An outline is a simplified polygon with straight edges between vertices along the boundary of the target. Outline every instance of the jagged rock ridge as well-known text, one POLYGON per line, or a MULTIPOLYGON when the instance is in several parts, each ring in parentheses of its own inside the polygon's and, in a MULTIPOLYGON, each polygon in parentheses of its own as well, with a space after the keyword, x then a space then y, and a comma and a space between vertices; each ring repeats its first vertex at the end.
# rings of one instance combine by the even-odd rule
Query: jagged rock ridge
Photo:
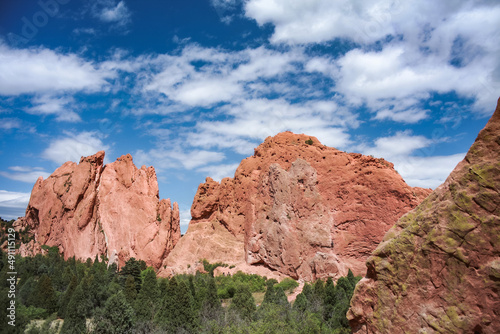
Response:
POLYGON ((179 211, 177 203, 173 203, 173 209, 169 199, 159 199, 158 184, 154 168, 143 166, 139 169, 133 164, 131 155, 124 155, 112 163, 103 166, 104 150, 92 156, 82 157, 79 164, 67 162, 57 169, 45 180, 41 177, 35 182, 25 216, 15 223, 18 229, 29 229, 33 234, 33 240, 20 246, 20 253, 25 256, 40 253, 42 245, 57 246, 66 258, 74 256, 81 259, 93 258, 97 255, 105 255, 112 261, 118 261, 120 266, 131 257, 144 260, 150 265, 158 269, 162 262, 180 238, 179 211))
POLYGON ((480 133, 464 159, 457 166, 444 183, 415 209, 404 216, 387 234, 368 260, 366 277, 357 285, 348 315, 354 333, 435 333, 500 333, 500 124, 500 98, 496 110, 486 126, 480 133))
POLYGON ((199 187, 191 209, 192 219, 187 232, 164 262, 162 275, 196 270, 195 262, 205 258, 213 263, 219 261, 235 266, 233 271, 240 270, 265 274, 273 272, 288 276, 310 280, 321 277, 345 275, 350 267, 357 275, 363 273, 366 258, 382 239, 383 235, 402 215, 416 206, 430 193, 429 189, 413 188, 407 185, 390 162, 358 154, 346 153, 323 145, 314 137, 286 132, 268 138, 256 149, 253 156, 243 160, 237 169, 234 178, 225 178, 220 183, 209 178, 199 187))

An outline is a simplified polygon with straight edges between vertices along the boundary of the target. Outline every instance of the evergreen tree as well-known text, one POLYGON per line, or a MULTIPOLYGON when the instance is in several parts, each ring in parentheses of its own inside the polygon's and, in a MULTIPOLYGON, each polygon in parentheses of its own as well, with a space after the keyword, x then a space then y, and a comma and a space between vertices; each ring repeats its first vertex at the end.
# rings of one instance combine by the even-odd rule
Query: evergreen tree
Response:
POLYGON ((124 293, 120 292, 110 297, 106 302, 103 312, 98 312, 94 320, 94 333, 99 334, 118 334, 127 333, 134 325, 134 310, 127 302, 124 293))
POLYGON ((303 313, 304 312, 309 308, 309 303, 304 293, 299 293, 301 294, 298 294, 295 300, 293 305, 293 309, 299 311, 303 313))
POLYGON ((156 276, 154 270, 146 270, 146 274, 139 293, 135 301, 134 306, 135 311, 136 315, 138 321, 143 321, 145 322, 153 320, 155 315, 158 302, 158 297, 159 293, 156 276))
POLYGON ((133 305, 137 296, 136 282, 135 281, 134 277, 130 275, 128 275, 125 282, 124 289, 124 294, 126 299, 128 303, 133 305))
POLYGON ((59 317, 65 318, 69 303, 75 290, 78 285, 76 276, 74 275, 73 275, 69 284, 66 290, 63 294, 60 300, 60 307, 58 313, 59 317))
POLYGON ((77 334, 86 333, 86 321, 85 314, 86 310, 82 306, 85 302, 85 294, 81 283, 76 288, 72 296, 67 309, 63 325, 60 334, 77 334))
POLYGON ((52 282, 49 276, 44 273, 39 280, 35 292, 34 306, 48 310, 47 311, 49 315, 57 310, 57 300, 55 292, 52 285, 52 282))
POLYGON ((173 277, 168 284, 165 297, 162 303, 162 309, 159 311, 155 320, 159 325, 174 332, 181 330, 191 331, 195 325, 195 311, 193 307, 193 300, 188 287, 185 282, 181 281, 178 283, 176 277, 173 277))
POLYGON ((328 322, 329 327, 334 329, 341 328, 349 328, 349 324, 347 319, 346 314, 349 308, 349 300, 347 295, 343 287, 337 285, 335 293, 335 304, 332 312, 331 317, 328 322))
POLYGON ((22 303, 26 306, 34 305, 35 296, 35 292, 37 288, 37 283, 34 278, 35 277, 31 276, 26 281, 21 287, 19 291, 19 296, 21 304, 22 303))
MULTIPOLYGON (((201 302, 200 317, 202 322, 205 323, 212 321, 221 322, 221 318, 223 311, 222 306, 217 294, 217 288, 215 284, 215 280, 212 276, 208 276, 208 281, 201 302)), ((196 295, 201 295, 200 293, 196 295)))
POLYGON ((328 278, 327 282, 325 286, 325 293, 324 308, 324 312, 323 317, 325 321, 327 321, 331 318, 334 306, 335 306, 335 286, 331 278, 328 278))
POLYGON ((146 269, 146 263, 142 260, 137 261, 136 259, 132 257, 126 263, 121 269, 119 274, 120 274, 122 286, 124 286, 126 280, 128 276, 132 276, 135 281, 135 285, 137 292, 138 292, 142 283, 141 274, 142 270, 146 269))
POLYGON ((251 320, 256 310, 255 301, 247 285, 239 285, 236 289, 235 293, 230 306, 229 309, 239 315, 241 319, 249 321, 251 320))

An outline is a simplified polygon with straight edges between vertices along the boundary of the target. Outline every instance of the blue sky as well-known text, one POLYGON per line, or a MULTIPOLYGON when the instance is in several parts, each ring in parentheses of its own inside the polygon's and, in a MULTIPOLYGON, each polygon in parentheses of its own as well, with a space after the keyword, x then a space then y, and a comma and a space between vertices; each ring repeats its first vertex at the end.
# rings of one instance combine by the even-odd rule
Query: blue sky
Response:
POLYGON ((208 176, 218 179, 233 175, 239 162, 267 137, 286 130, 316 136, 323 144, 347 151, 369 154, 389 160, 410 185, 436 188, 463 157, 495 108, 500 88, 500 3, 496 1, 359 0, 351 1, 310 0, 186 0, 182 1, 50 0, 33 1, 1 0, 0 9, 0 216, 8 219, 23 215, 33 184, 39 175, 46 177, 65 161, 74 161, 104 149, 109 163, 124 154, 131 153, 137 166, 153 165, 157 172, 161 197, 177 201, 181 208, 183 232, 187 227, 190 206, 198 185, 208 176))

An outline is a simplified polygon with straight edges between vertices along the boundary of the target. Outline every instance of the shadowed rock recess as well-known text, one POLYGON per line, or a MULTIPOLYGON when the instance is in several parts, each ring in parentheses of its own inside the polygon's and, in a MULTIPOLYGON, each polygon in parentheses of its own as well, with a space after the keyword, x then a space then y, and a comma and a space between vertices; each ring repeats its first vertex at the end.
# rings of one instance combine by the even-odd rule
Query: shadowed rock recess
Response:
POLYGON ((415 209, 402 217, 392 229, 387 232, 382 243, 378 246, 366 263, 367 269, 366 277, 357 286, 347 315, 354 333, 500 333, 500 112, 500 98, 496 111, 471 147, 464 160, 460 162, 444 183, 439 187, 415 209))
POLYGON ((199 187, 191 209, 192 220, 186 233, 163 263, 161 275, 185 272, 193 272, 199 267, 195 264, 201 259, 229 264, 233 269, 222 269, 228 273, 239 270, 271 276, 275 274, 310 280, 329 276, 334 277, 345 275, 350 267, 356 275, 364 273, 364 262, 382 239, 385 233, 402 215, 415 207, 430 193, 430 189, 414 188, 407 185, 390 162, 359 154, 347 153, 323 145, 314 137, 285 132, 266 139, 255 151, 253 156, 243 160, 237 169, 234 178, 225 178, 220 183, 209 178, 199 187))
POLYGON ((124 155, 112 163, 103 166, 104 152, 102 151, 92 156, 82 157, 79 164, 67 162, 57 169, 45 180, 41 177, 35 182, 25 216, 16 221, 15 225, 18 230, 28 230, 32 235, 32 240, 20 246, 19 253, 24 256, 32 256, 43 251, 41 245, 57 246, 66 259, 73 256, 82 259, 93 258, 97 255, 104 255, 112 262, 118 262, 120 267, 131 257, 144 260, 149 265, 158 269, 162 262, 180 238, 179 210, 176 202, 172 209, 170 199, 159 200, 158 184, 154 168, 143 166, 139 170, 134 164, 130 155, 124 155))

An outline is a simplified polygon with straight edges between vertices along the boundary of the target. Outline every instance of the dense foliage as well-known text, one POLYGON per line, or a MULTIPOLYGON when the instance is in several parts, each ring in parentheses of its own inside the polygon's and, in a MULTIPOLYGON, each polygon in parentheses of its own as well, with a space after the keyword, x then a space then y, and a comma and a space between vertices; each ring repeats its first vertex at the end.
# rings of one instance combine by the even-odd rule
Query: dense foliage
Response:
MULTIPOLYGON (((83 262, 71 258, 66 261, 59 254, 57 248, 47 248, 47 255, 23 258, 19 256, 14 257, 17 274, 16 297, 16 327, 3 326, 2 333, 22 333, 27 328, 29 333, 66 333, 350 333, 345 315, 357 280, 352 273, 338 280, 336 286, 331 279, 324 282, 319 280, 312 284, 306 284, 293 305, 288 302, 285 292, 293 290, 298 284, 294 280, 288 279, 281 282, 256 275, 248 275, 240 272, 232 276, 212 276, 213 271, 206 274, 178 275, 170 279, 157 278, 154 269, 146 267, 144 262, 131 258, 119 272, 115 265, 107 266, 106 260, 97 258, 83 262), (254 298, 258 295, 264 295, 262 303, 258 306, 254 298)), ((0 253, 0 302, 2 319, 6 319, 6 306, 8 302, 8 265, 6 252, 0 253)))

